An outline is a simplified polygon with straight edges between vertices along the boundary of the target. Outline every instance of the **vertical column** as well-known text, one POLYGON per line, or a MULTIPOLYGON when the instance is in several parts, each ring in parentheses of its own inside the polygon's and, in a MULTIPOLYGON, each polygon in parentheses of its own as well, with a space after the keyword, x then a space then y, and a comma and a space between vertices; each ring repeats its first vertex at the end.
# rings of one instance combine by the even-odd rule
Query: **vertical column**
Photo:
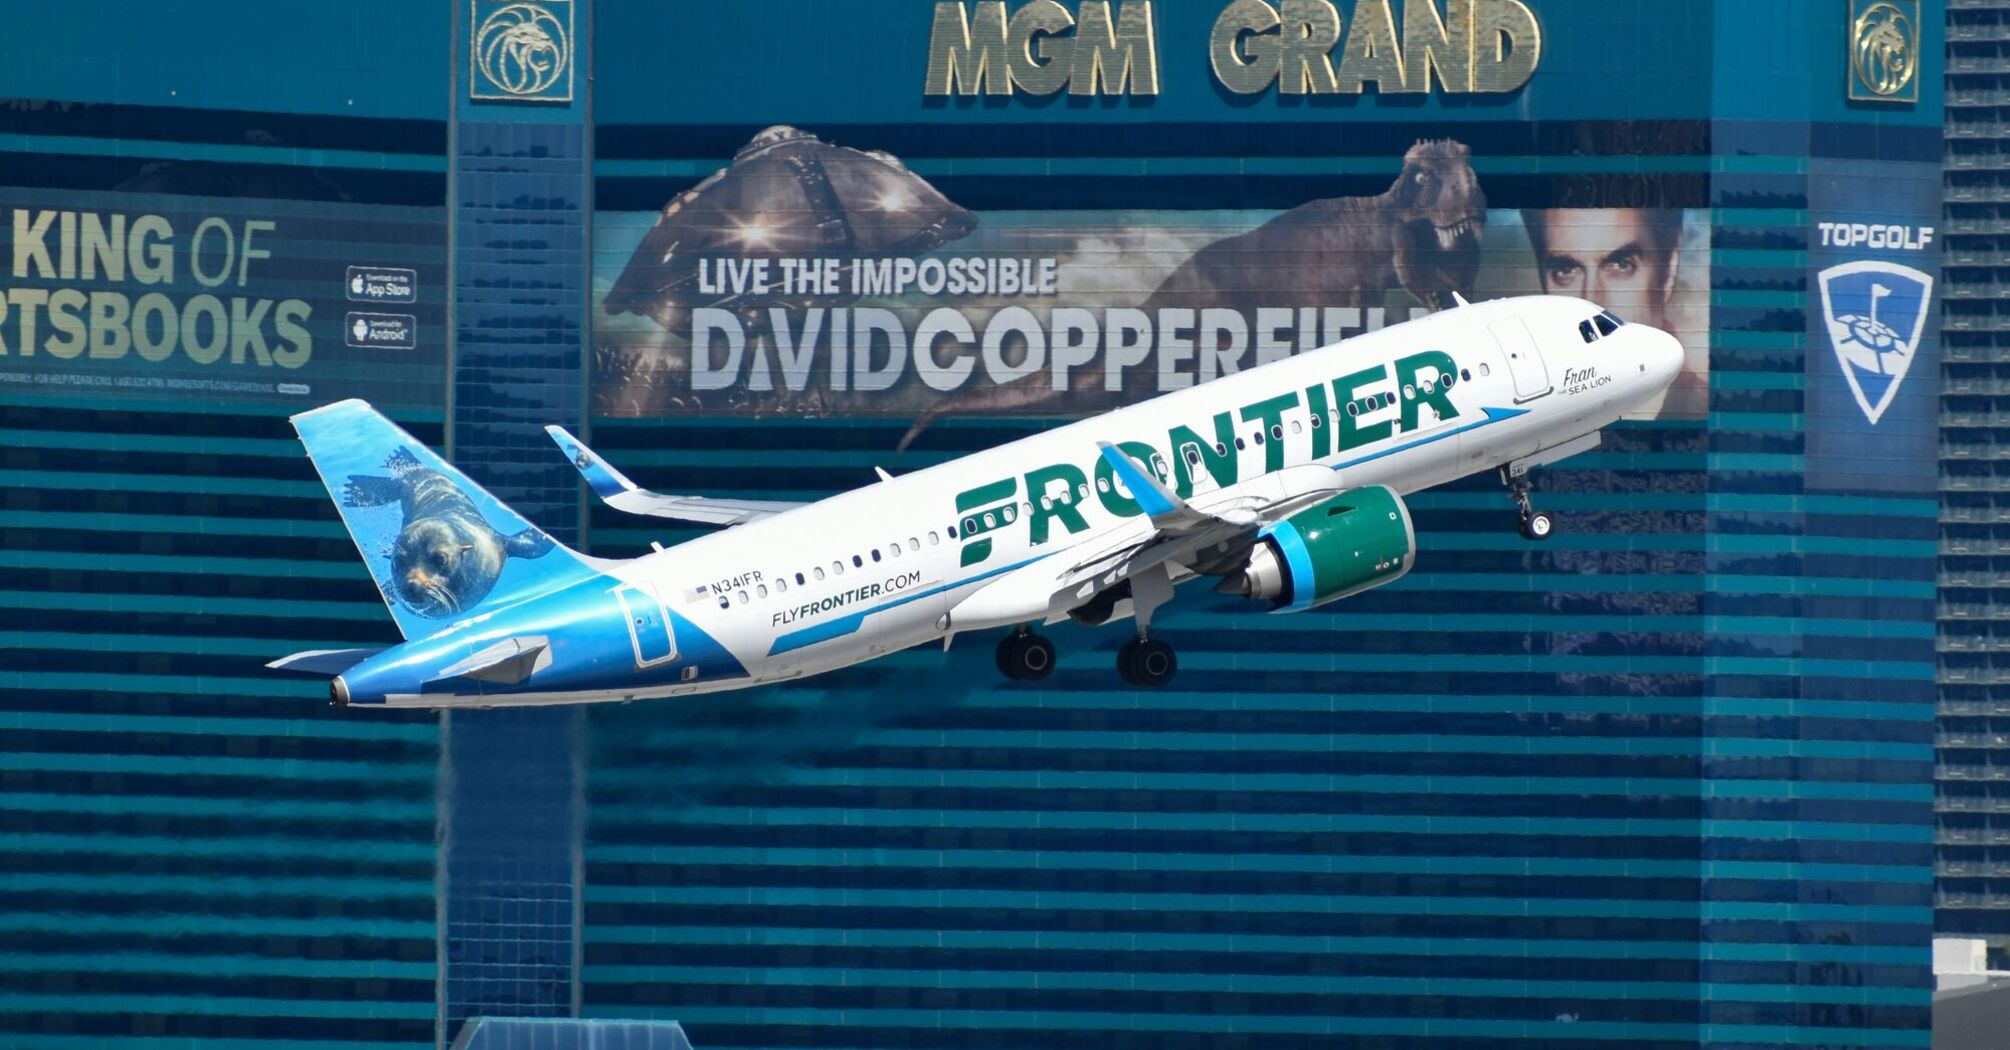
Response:
MULTIPOLYGON (((583 427, 590 212, 589 4, 587 0, 471 1, 456 10, 450 186, 453 348, 448 443, 452 456, 474 477, 562 542, 578 544, 582 517, 576 476, 541 429, 549 423, 583 427)), ((582 718, 576 708, 449 712, 443 723, 440 781, 439 1044, 449 1045, 466 1019, 479 1016, 564 1017, 578 1013, 579 909, 583 807, 582 718)))

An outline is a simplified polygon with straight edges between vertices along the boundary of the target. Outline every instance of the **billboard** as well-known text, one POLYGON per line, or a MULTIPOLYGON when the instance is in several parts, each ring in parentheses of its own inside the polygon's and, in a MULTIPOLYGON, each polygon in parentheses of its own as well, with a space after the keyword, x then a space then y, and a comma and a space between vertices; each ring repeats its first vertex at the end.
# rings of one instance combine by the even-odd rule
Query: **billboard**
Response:
POLYGON ((1476 299, 1549 291, 1595 298, 1624 316, 1675 332, 1690 349, 1690 367, 1653 415, 1699 416, 1706 412, 1708 212, 1665 208, 1491 209, 1470 148, 1455 139, 1422 139, 1388 163, 1392 178, 1383 194, 1313 199, 1286 210, 965 210, 890 153, 828 142, 807 131, 776 125, 755 135, 724 169, 670 197, 658 212, 599 212, 595 219, 593 413, 604 416, 909 417, 918 422, 981 413, 1076 417, 1169 392, 1453 305, 1455 293, 1476 299))
POLYGON ((352 395, 393 407, 436 408, 444 394, 444 214, 439 208, 168 194, 0 188, 0 257, 8 268, 0 296, 0 388, 158 399, 197 397, 270 402, 303 408, 352 395))

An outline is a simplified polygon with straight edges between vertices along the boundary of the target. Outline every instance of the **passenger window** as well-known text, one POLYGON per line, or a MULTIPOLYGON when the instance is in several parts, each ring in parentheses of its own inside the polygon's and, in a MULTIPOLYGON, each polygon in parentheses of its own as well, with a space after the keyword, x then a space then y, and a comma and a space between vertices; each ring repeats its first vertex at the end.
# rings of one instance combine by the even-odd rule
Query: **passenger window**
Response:
POLYGON ((782 577, 776 579, 776 593, 785 593, 788 589, 789 585, 786 577, 782 577))
POLYGON ((1242 450, 1246 449, 1246 445, 1244 439, 1240 437, 1236 437, 1234 442, 1235 446, 1238 450, 1242 450))
POLYGON ((993 512, 986 512, 983 516, 982 520, 983 524, 986 528, 994 528, 997 524, 997 518, 993 512))
POLYGON ((894 557, 898 557, 902 551, 902 547, 898 540, 889 545, 888 552, 889 556, 894 557))
POLYGON ((1085 482, 1078 485, 1078 498, 1085 500, 1088 498, 1089 490, 1087 483, 1085 482))
POLYGON ((953 525, 947 528, 947 537, 953 540, 957 538, 957 528, 953 525))
POLYGON ((1490 376, 1490 365, 1483 361, 1479 368, 1479 374, 1483 377, 1490 376))
POLYGON ((842 560, 833 561, 832 570, 834 575, 842 575, 844 570, 842 560))
POLYGON ((1189 466, 1197 466, 1201 463, 1202 455, 1197 447, 1190 444, 1185 447, 1185 457, 1189 466))
POLYGON ((908 548, 910 552, 919 552, 921 545, 919 537, 911 537, 908 541, 908 548))
POLYGON ((1270 435, 1273 440, 1281 440, 1283 433, 1283 428, 1281 424, 1273 424, 1270 430, 1270 435))
POLYGON ((816 580, 821 581, 825 579, 825 571, 820 567, 813 567, 813 575, 816 580))
POLYGON ((718 604, 721 609, 726 609, 730 608, 730 602, 728 596, 721 594, 718 599, 718 604))
POLYGON ((1359 415, 1358 402, 1351 401, 1346 404, 1346 412, 1351 418, 1359 415))
POLYGON ((1252 434, 1252 439, 1256 445, 1261 446, 1264 442, 1264 437, 1262 431, 1258 430, 1252 434))
MULTIPOLYGON (((806 581, 803 573, 797 572, 795 575, 795 580, 798 586, 805 585, 806 581)), ((819 572, 819 578, 821 578, 821 574, 819 572)))
POLYGON ((1460 377, 1462 381, 1470 381, 1471 377, 1471 373, 1470 369, 1462 369, 1460 373, 1460 377))
POLYGON ((768 587, 764 584, 759 584, 756 588, 756 593, 758 597, 764 598, 768 597, 768 587))
POLYGON ((736 595, 736 600, 741 604, 746 604, 749 600, 748 592, 744 590, 739 590, 736 595))
POLYGON ((1291 431, 1295 434, 1303 433, 1303 425, 1298 421, 1294 419, 1291 423, 1291 431))
MULTIPOLYGON (((1053 498, 1049 496, 1042 496, 1040 503, 1042 509, 1051 511, 1054 504, 1053 498)), ((1064 502, 1066 497, 1064 496, 1064 502)))
POLYGON ((1322 427, 1324 418, 1323 413, 1312 415, 1310 422, 1312 428, 1316 430, 1322 427))
POLYGON ((1416 396, 1416 391, 1414 385, 1406 384, 1403 388, 1403 397, 1407 400, 1415 400, 1416 396))
POLYGON ((1216 442, 1215 449, 1217 456, 1225 456, 1227 451, 1226 443, 1216 442))
POLYGON ((1096 487, 1099 492, 1106 493, 1110 492, 1111 488, 1110 479, 1106 477, 1099 477, 1096 481, 1096 487))
MULTIPOLYGON (((854 567, 863 567, 863 558, 856 554, 852 556, 854 567)), ((873 557, 875 561, 879 560, 879 556, 876 548, 873 552, 873 557)))
POLYGON ((931 546, 939 545, 940 541, 939 534, 935 531, 931 530, 928 534, 928 541, 931 546))

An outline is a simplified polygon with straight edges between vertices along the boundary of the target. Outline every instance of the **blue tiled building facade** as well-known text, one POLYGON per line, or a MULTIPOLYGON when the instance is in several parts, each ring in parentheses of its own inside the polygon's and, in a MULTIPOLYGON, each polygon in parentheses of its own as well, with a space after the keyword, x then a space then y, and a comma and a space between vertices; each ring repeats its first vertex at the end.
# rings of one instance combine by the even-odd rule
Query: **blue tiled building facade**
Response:
MULTIPOLYGON (((445 1046, 470 1016, 672 1020, 707 1047, 1247 1046, 1924 1047, 1932 920, 1938 310, 1906 290, 1938 277, 1938 250, 1883 232, 1937 225, 1942 185, 1939 4, 1440 0, 1432 14, 1495 18, 1512 44, 1418 94, 1398 64, 1372 90, 1321 94, 1321 67, 1253 86, 1231 67, 1263 55, 1262 11, 1318 22, 1320 4, 1109 4, 1112 42, 1149 24, 1152 80, 1074 93, 1032 65, 987 91, 971 65, 935 91, 941 9, 984 32, 985 4, 470 3, 348 5, 342 18, 233 5, 194 25, 153 4, 38 12, 6 48, 18 100, 0 107, 7 237, 0 627, 0 1046, 445 1046), (588 505, 541 426, 566 423, 643 485, 680 492, 807 500, 1028 434, 1140 388, 952 411, 920 428, 912 404, 826 384, 800 399, 741 374, 701 395, 692 324, 777 325, 767 308, 711 313, 662 273, 716 171, 788 157, 787 204, 729 213, 740 252, 811 214, 806 254, 867 241, 938 195, 945 203, 884 254, 1142 256, 1177 253, 1314 200, 1384 194, 1421 140, 1466 149, 1487 225, 1478 295, 1565 276, 1535 243, 1546 214, 1676 217, 1661 316, 1692 348, 1692 370, 1662 413, 1615 426, 1599 449, 1538 472, 1538 499, 1563 525, 1545 545, 1520 540, 1499 482, 1484 475, 1414 497, 1419 566, 1400 584, 1294 617, 1195 589, 1159 622, 1183 666, 1167 690, 1123 688, 1109 667, 1123 630, 1056 627, 1060 669, 1038 688, 998 682, 981 636, 754 693, 596 709, 391 716, 326 708, 320 683, 273 676, 258 664, 296 649, 389 642, 393 630, 284 418, 323 400, 364 395, 558 537, 621 556, 692 534, 588 505), (1868 271, 1907 364, 1849 357, 1852 276, 1868 271), (884 152, 874 222, 847 188, 844 149, 884 152), (1861 24, 1915 48, 1910 82, 1860 56, 1861 24), (364 25, 372 47, 330 47, 364 25)), ((1338 26, 1418 45, 1411 4, 1337 3, 1338 26)), ((1341 305, 1340 329, 1423 307, 1395 284, 1383 299, 1341 305)), ((1343 88, 1378 52, 1343 42, 1327 71, 1343 88)), ((1056 5, 1085 34, 1106 4, 1056 5)), ((837 302, 905 317, 910 299, 837 302)), ((776 301, 785 330, 819 305, 776 301)))

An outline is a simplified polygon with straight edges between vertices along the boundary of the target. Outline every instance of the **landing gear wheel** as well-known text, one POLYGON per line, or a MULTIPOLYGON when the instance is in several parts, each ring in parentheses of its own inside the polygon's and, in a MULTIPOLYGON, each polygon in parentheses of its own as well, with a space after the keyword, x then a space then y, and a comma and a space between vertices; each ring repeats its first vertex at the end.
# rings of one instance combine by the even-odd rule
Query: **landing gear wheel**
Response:
POLYGON ((1177 671, 1177 660, 1173 648, 1166 643, 1155 639, 1133 639, 1120 649, 1117 662, 1120 675, 1125 682, 1134 686, 1159 687, 1168 683, 1177 671))
POLYGON ((1554 531, 1553 517, 1547 512, 1533 511, 1521 516, 1518 528, 1521 535, 1526 539, 1540 541, 1548 539, 1554 531))
POLYGON ((996 651, 996 665, 1004 676, 1014 681, 1040 681, 1052 672, 1056 657, 1054 646, 1047 638, 1022 630, 1001 639, 996 651))
POLYGON ((1500 472, 1502 480, 1516 504, 1519 513, 1517 529, 1524 538, 1533 541, 1547 540, 1554 530, 1554 519, 1549 513, 1533 509, 1530 496, 1532 486, 1527 474, 1512 474, 1507 467, 1502 467, 1500 472))

